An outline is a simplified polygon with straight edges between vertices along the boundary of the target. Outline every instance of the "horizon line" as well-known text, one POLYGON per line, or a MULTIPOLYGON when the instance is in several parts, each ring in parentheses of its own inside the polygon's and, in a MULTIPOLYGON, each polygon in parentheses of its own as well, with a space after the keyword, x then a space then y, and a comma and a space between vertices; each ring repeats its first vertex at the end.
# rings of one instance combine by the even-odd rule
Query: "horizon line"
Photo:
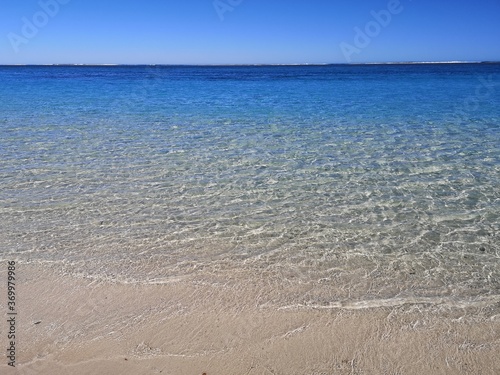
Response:
POLYGON ((135 64, 119 63, 62 63, 40 64, 0 64, 0 66, 98 66, 102 67, 131 66, 171 66, 214 67, 261 66, 326 66, 341 65, 345 66, 368 65, 400 65, 451 64, 496 64, 500 63, 500 60, 484 61, 463 61, 458 60, 454 61, 404 61, 374 62, 344 63, 252 63, 230 64, 174 64, 152 63, 139 63, 135 64))

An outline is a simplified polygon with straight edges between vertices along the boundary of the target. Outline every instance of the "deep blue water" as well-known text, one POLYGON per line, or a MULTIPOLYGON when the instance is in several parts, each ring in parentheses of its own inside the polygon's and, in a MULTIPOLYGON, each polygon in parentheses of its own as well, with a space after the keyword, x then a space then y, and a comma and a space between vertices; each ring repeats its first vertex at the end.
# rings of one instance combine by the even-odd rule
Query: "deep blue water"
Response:
POLYGON ((307 280, 339 280, 352 283, 352 294, 362 299, 369 294, 355 279, 377 270, 380 297, 406 292, 421 296, 448 295, 459 296, 500 295, 500 64, 433 64, 423 65, 186 67, 180 66, 52 67, 0 67, 0 241, 3 255, 23 261, 54 263, 76 272, 146 281, 191 272, 193 262, 208 267, 224 260, 226 267, 264 269, 307 280))

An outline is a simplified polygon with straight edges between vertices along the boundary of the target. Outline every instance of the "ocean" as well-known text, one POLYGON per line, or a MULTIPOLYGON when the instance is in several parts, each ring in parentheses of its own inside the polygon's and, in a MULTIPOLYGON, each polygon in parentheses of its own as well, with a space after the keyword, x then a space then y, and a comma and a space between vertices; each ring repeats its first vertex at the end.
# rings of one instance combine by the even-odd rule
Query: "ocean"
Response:
POLYGON ((390 305, 401 300, 484 306, 498 312, 500 305, 500 64, 400 64, 392 65, 250 66, 0 66, 0 259, 46 265, 82 277, 130 283, 161 283, 185 277, 207 282, 219 272, 247 271, 262 279, 268 277, 284 287, 294 284, 311 285, 306 304, 369 304, 371 300, 390 305))

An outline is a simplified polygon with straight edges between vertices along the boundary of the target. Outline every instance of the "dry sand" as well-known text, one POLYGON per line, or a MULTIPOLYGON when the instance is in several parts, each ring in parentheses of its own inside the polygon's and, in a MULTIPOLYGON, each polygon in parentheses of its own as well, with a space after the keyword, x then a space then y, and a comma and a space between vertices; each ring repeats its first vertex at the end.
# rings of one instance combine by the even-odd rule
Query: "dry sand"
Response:
MULTIPOLYGON (((285 290, 280 288, 280 280, 271 281, 248 274, 219 275, 211 282, 195 277, 174 280, 161 284, 139 284, 98 281, 94 279, 63 274, 55 266, 17 264, 18 319, 16 344, 17 364, 15 368, 7 367, 5 355, 0 366, 0 374, 52 375, 57 374, 118 374, 123 375, 162 374, 210 375, 223 374, 420 374, 500 374, 500 306, 466 308, 402 303, 395 306, 362 308, 358 305, 311 307, 285 304, 285 290)), ((7 341, 4 320, 1 339, 4 347, 7 341)), ((2 280, 6 274, 6 264, 1 264, 2 280)), ((1 295, 7 295, 2 281, 1 295)), ((1 306, 5 312, 4 297, 1 306)))

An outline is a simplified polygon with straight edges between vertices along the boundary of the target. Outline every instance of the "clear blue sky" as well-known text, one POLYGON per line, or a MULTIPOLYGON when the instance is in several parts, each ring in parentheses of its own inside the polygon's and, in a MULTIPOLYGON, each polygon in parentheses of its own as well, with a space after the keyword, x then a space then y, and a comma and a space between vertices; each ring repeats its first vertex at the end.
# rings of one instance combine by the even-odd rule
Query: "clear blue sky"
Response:
POLYGON ((389 0, 242 0, 218 0, 219 6, 231 7, 232 11, 216 10, 212 0, 1 0, 0 5, 0 64, 36 64, 69 63, 102 64, 107 63, 138 64, 226 64, 265 63, 334 63, 357 62, 471 60, 500 60, 500 0, 401 0, 397 14, 391 14, 391 20, 377 21, 371 13, 388 9, 389 0), (356 28, 365 32, 367 27, 372 36, 355 40, 356 28), (45 11, 41 3, 53 4, 45 11), (53 6, 56 1, 59 9, 53 6))

